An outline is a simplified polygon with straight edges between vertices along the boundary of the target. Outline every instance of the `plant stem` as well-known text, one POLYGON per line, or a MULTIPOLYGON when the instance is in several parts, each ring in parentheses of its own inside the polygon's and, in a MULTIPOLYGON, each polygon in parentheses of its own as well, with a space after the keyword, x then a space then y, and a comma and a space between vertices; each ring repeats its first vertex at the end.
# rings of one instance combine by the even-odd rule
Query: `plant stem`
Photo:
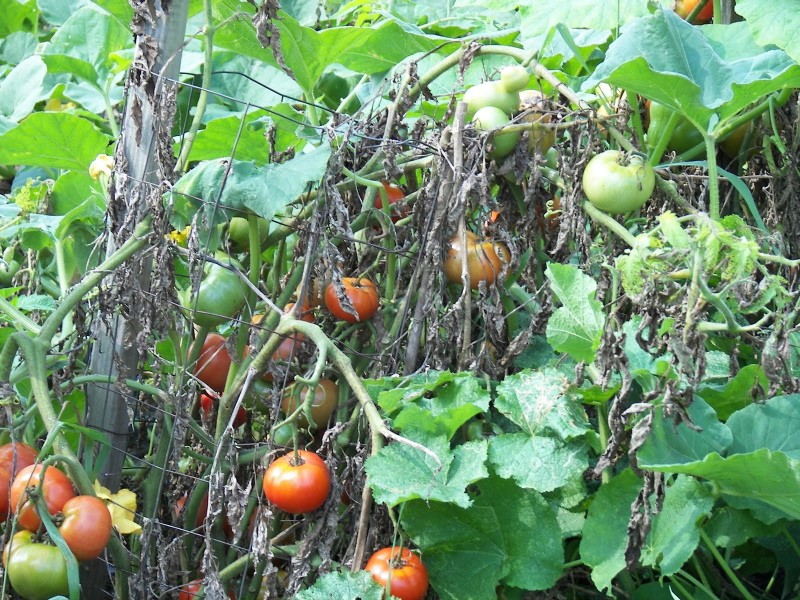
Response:
POLYGON ((588 201, 584 201, 582 205, 583 209, 595 223, 602 225, 614 233, 630 247, 635 246, 635 237, 623 226, 609 215, 598 209, 588 201))
POLYGON ((755 600, 737 576, 730 566, 724 559, 713 542, 702 528, 697 528, 702 540, 707 547, 709 551, 718 563, 731 582, 741 594, 745 600, 755 600))

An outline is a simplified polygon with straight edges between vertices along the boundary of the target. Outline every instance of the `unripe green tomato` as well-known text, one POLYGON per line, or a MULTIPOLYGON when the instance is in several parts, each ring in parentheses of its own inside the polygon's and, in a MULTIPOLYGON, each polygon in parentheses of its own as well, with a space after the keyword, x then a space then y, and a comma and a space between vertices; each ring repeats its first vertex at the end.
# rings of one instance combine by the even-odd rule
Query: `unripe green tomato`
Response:
MULTIPOLYGON (((473 121, 476 128, 483 131, 492 131, 509 124, 510 120, 508 116, 500 109, 493 106, 487 106, 478 110, 474 116, 473 121)), ((491 158, 497 160, 505 157, 514 151, 520 136, 518 131, 502 133, 492 133, 491 140, 493 147, 490 153, 491 158)))
MULTIPOLYGON (((243 217, 232 217, 228 226, 228 237, 233 247, 238 250, 249 251, 249 239, 250 225, 248 219, 243 217)), ((259 216, 257 219, 259 243, 262 244, 267 237, 269 232, 269 222, 259 216)))
POLYGON ((512 65, 503 68, 500 73, 500 82, 504 90, 510 93, 519 92, 527 87, 530 77, 528 71, 523 67, 519 65, 512 65))
POLYGON ((7 565, 7 573, 12 587, 20 596, 27 600, 47 600, 55 596, 67 596, 69 592, 66 559, 62 553, 57 547, 39 543, 26 543, 10 553, 7 565))
MULTIPOLYGON (((191 285, 180 293, 181 303, 187 311, 194 311, 194 323, 204 327, 213 328, 231 319, 242 307, 245 301, 246 287, 239 275, 230 269, 212 262, 206 262, 203 275, 196 298, 192 294, 191 285)), ((218 253, 215 258, 221 263, 230 265, 241 270, 240 263, 223 254, 218 253)))
POLYGON ((520 101, 518 92, 508 92, 500 81, 488 81, 470 87, 465 93, 462 100, 467 103, 467 108, 466 119, 472 119, 479 109, 490 106, 501 109, 508 117, 518 110, 520 101))
POLYGON ((649 199, 655 187, 655 174, 653 168, 637 155, 632 155, 616 150, 608 150, 594 156, 586 166, 582 179, 583 190, 589 201, 599 209, 614 214, 622 214, 638 209, 649 199))

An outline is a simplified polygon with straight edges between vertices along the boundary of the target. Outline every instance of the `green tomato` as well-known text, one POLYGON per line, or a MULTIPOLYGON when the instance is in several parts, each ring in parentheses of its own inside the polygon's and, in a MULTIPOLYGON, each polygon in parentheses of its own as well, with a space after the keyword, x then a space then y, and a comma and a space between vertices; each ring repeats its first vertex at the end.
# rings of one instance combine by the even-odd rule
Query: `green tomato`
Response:
POLYGON ((39 543, 25 543, 10 553, 7 564, 7 572, 11 585, 18 594, 27 600, 47 600, 55 596, 67 596, 69 592, 66 558, 57 547, 39 543))
MULTIPOLYGON (((474 116, 473 121, 476 128, 483 131, 492 131, 507 125, 510 121, 509 117, 500 109, 493 106, 485 106, 477 111, 474 116)), ((496 133, 492 134, 492 143, 493 147, 490 153, 491 158, 497 160, 505 157, 514 151, 520 136, 519 132, 508 132, 504 133, 496 133)))
MULTIPOLYGON (((212 262, 207 262, 204 267, 204 274, 196 297, 192 296, 191 286, 180 294, 181 303, 187 311, 195 311, 193 315, 195 324, 205 327, 213 328, 231 319, 243 307, 246 296, 246 288, 244 283, 237 273, 230 269, 212 262)), ((241 264, 226 255, 219 253, 215 257, 220 263, 241 269, 241 264)))
POLYGON ((466 119, 472 119, 479 109, 490 106, 500 109, 508 116, 513 114, 519 109, 520 99, 518 91, 508 92, 500 81, 488 81, 470 87, 465 93, 462 100, 467 103, 467 108, 466 119))
POLYGON ((519 65, 513 65, 502 68, 500 75, 500 82, 504 90, 510 93, 519 92, 527 87, 530 77, 528 71, 523 67, 519 65))
MULTIPOLYGON (((246 251, 249 250, 249 237, 250 225, 248 219, 243 217, 232 217, 228 226, 228 237, 234 249, 246 251)), ((269 222, 262 218, 257 217, 259 242, 263 243, 269 232, 269 222)))
POLYGON ((653 168, 637 155, 632 155, 616 150, 608 150, 594 156, 586 166, 582 179, 583 190, 589 201, 599 209, 614 214, 626 213, 640 208, 651 196, 655 185, 655 174, 653 168))
MULTIPOLYGON (((680 116, 667 144, 666 149, 679 154, 683 154, 700 144, 704 143, 702 133, 684 117, 680 116)), ((649 114, 648 137, 648 147, 654 148, 660 137, 664 134, 664 130, 668 121, 674 112, 663 105, 650 101, 648 109, 649 114)))

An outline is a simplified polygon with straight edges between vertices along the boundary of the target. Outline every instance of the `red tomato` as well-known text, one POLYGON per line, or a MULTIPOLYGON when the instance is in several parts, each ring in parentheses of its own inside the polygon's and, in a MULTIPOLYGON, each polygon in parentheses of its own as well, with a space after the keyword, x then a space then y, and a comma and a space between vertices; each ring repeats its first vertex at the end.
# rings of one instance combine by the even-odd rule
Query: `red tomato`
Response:
POLYGON ((327 308, 335 317, 346 322, 355 323, 369 320, 378 310, 380 297, 377 287, 369 279, 345 277, 342 281, 345 294, 354 308, 356 314, 346 311, 337 294, 336 289, 333 283, 329 284, 325 292, 325 303, 327 308))
POLYGON ((99 498, 89 495, 79 495, 68 500, 62 508, 63 520, 59 527, 59 531, 69 547, 79 561, 90 560, 100 555, 110 540, 112 529, 112 517, 106 504, 99 498))
MULTIPOLYGON (((396 222, 402 218, 408 215, 408 209, 404 206, 400 207, 394 206, 398 203, 402 202, 405 198, 404 191, 396 185, 385 181, 381 182, 386 193, 392 222, 396 222)), ((383 196, 379 193, 375 198, 374 207, 379 210, 383 210, 383 196)))
POLYGON ((226 347, 226 339, 221 335, 214 333, 209 333, 204 342, 194 370, 195 375, 204 383, 217 392, 223 392, 231 364, 231 357, 226 347))
POLYGON ((295 463, 295 452, 290 452, 272 462, 265 472, 262 484, 263 491, 267 499, 278 508, 288 513, 297 514, 312 512, 323 505, 330 491, 331 485, 330 473, 326 464, 318 455, 309 451, 297 450, 299 460, 295 463))
MULTIPOLYGON (((338 385, 330 379, 322 379, 314 391, 314 397, 311 407, 311 416, 315 428, 322 428, 326 426, 330 417, 337 407, 339 394, 338 385)), ((300 398, 298 399, 292 386, 286 389, 281 401, 281 410, 287 415, 293 413, 302 403, 310 391, 306 389, 300 393, 300 398)), ((301 425, 309 426, 305 414, 301 413, 299 419, 301 425)))
MULTIPOLYGON (((691 13, 699 3, 701 0, 676 0, 674 10, 682 19, 687 19, 691 13)), ((694 23, 699 24, 704 24, 710 22, 713 17, 713 0, 707 0, 707 2, 694 19, 694 23)))
MULTIPOLYGON (((203 585, 203 579, 198 579, 193 581, 192 581, 179 588, 179 600, 198 600, 206 597, 205 593, 200 591, 203 585)), ((235 596, 232 591, 228 591, 228 596, 231 600, 235 600, 235 596)))
POLYGON ((35 463, 37 456, 37 451, 33 448, 21 442, 8 443, 0 447, 0 523, 4 522, 11 512, 9 502, 9 489, 14 478, 17 473, 24 468, 35 463))
POLYGON ((407 547, 386 547, 375 552, 368 561, 365 568, 372 576, 374 580, 388 590, 392 597, 396 597, 402 600, 422 600, 427 592, 429 580, 427 570, 418 555, 411 552, 407 547))
MULTIPOLYGON (((210 419, 212 417, 217 405, 217 398, 205 393, 201 393, 199 397, 199 403, 200 409, 206 419, 210 419)), ((233 427, 237 428, 246 423, 248 415, 247 410, 241 405, 233 422, 233 427)))
MULTIPOLYGON (((31 487, 38 489, 41 477, 42 465, 37 464, 26 467, 19 472, 13 481, 10 493, 10 506, 16 514, 19 526, 32 532, 38 530, 42 523, 34 505, 28 498, 27 490, 31 487)), ((54 467, 50 466, 45 470, 41 488, 48 511, 52 515, 61 511, 65 503, 76 495, 70 480, 63 472, 54 467)))
MULTIPOLYGON (((510 259, 510 254, 507 247, 503 244, 487 240, 480 241, 477 235, 468 231, 466 235, 466 254, 467 266, 470 277, 470 285, 472 289, 477 289, 482 280, 491 285, 496 280, 503 267, 510 259)), ((462 264, 465 254, 462 248, 460 237, 456 235, 451 240, 444 266, 446 279, 454 283, 461 283, 462 264)))

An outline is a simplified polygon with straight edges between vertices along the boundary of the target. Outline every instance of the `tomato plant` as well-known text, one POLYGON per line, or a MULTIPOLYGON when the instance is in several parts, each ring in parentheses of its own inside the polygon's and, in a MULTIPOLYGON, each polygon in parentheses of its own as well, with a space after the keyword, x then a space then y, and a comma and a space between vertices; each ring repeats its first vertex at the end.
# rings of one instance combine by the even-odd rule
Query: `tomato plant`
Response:
MULTIPOLYGON (((200 409, 206 418, 208 419, 212 417, 216 408, 218 400, 215 396, 205 393, 201 393, 199 396, 198 401, 200 409)), ((240 406, 234 419, 232 425, 235 429, 246 423, 248 415, 247 410, 244 406, 240 406)))
POLYGON ((224 390, 232 360, 226 346, 226 338, 216 333, 209 333, 204 340, 201 351, 194 368, 194 372, 197 378, 213 390, 220 393, 224 390))
POLYGON ((370 279, 346 277, 341 280, 345 295, 352 306, 354 312, 350 311, 338 296, 335 285, 331 283, 327 286, 324 298, 326 307, 332 315, 341 320, 352 323, 362 322, 368 320, 374 316, 378 309, 380 296, 377 287, 370 279))
POLYGON ((69 547, 79 561, 90 560, 100 555, 110 539, 112 532, 112 520, 110 512, 105 502, 94 496, 88 495, 78 495, 66 501, 61 510, 64 518, 59 526, 59 531, 69 547))
POLYGON ((466 236, 466 252, 462 246, 460 236, 456 235, 451 238, 444 266, 445 275, 448 280, 454 283, 461 283, 462 263, 466 258, 471 289, 477 289, 482 281, 489 285, 495 282, 502 269, 510 261, 510 253, 504 244, 487 240, 480 240, 475 233, 467 231, 466 236))
MULTIPOLYGON (((392 183, 386 181, 382 181, 383 188, 385 190, 392 222, 396 222, 402 218, 408 215, 407 207, 403 206, 399 209, 396 205, 403 202, 405 198, 405 194, 402 188, 392 183)), ((375 198, 374 207, 379 210, 384 208, 382 194, 379 193, 375 198)))
POLYGON ((386 547, 375 552, 369 559, 364 569, 372 575, 375 581, 387 589, 391 596, 404 600, 422 600, 427 592, 429 581, 427 570, 419 556, 405 547, 386 547))
MULTIPOLYGON (((338 405, 339 390, 337 384, 330 379, 321 379, 314 391, 314 395, 311 406, 311 419, 315 428, 324 428, 338 405)), ((292 413, 300 406, 311 391, 307 388, 298 400, 294 386, 290 386, 283 394, 281 402, 281 410, 287 415, 292 413)), ((299 416, 300 424, 306 426, 310 425, 305 414, 301 412, 299 416)))
MULTIPOLYGON (((204 583, 202 579, 196 579, 184 585, 179 588, 179 600, 198 600, 206 597, 205 591, 201 591, 204 583)), ((226 593, 231 600, 235 600, 235 595, 230 590, 226 593)))
MULTIPOLYGON (((48 600, 55 596, 68 596, 69 588, 66 559, 62 553, 57 547, 37 542, 23 541, 9 552, 6 566, 8 578, 15 591, 26 600, 48 600)), ((15 542, 19 539, 15 536, 15 542)))
MULTIPOLYGON (((703 135, 693 124, 680 114, 666 146, 668 150, 681 154, 686 152, 699 145, 704 143, 703 135)), ((650 149, 658 143, 661 136, 665 134, 665 126, 674 112, 658 103, 647 100, 645 104, 645 121, 648 137, 647 142, 650 149)))
POLYGON ((585 195, 594 206, 609 213, 617 214, 626 213, 640 208, 651 196, 655 185, 655 172, 639 155, 627 154, 617 150, 608 150, 592 157, 586 166, 582 178, 582 184, 585 195))
MULTIPOLYGON (((682 19, 687 19, 699 4, 703 0, 676 0, 674 10, 682 19)), ((704 24, 710 22, 713 17, 713 0, 706 0, 704 7, 695 15, 694 22, 697 24, 704 24)))
POLYGON ((303 449, 296 452, 290 452, 273 461, 267 469, 263 478, 262 489, 267 499, 278 508, 288 513, 297 514, 312 512, 323 505, 330 491, 331 485, 330 472, 324 461, 315 453, 303 449))
POLYGON ((34 464, 20 470, 12 483, 10 493, 10 508, 15 512, 19 525, 25 529, 32 531, 38 530, 41 525, 41 519, 34 504, 29 497, 29 489, 33 488, 31 493, 37 494, 40 487, 49 514, 54 515, 61 511, 65 503, 76 495, 71 482, 65 474, 54 466, 48 466, 42 477, 42 464, 34 464))
POLYGON ((35 463, 38 454, 35 449, 21 442, 10 443, 0 446, 0 522, 5 521, 11 511, 9 503, 9 489, 14 478, 19 471, 26 467, 35 463))
POLYGON ((241 270, 241 266, 238 262, 223 254, 217 254, 215 258, 216 262, 206 261, 203 270, 203 275, 196 296, 192 292, 191 286, 181 292, 180 297, 184 308, 192 313, 195 324, 204 327, 213 328, 229 320, 239 312, 245 301, 246 287, 236 270, 241 270))

